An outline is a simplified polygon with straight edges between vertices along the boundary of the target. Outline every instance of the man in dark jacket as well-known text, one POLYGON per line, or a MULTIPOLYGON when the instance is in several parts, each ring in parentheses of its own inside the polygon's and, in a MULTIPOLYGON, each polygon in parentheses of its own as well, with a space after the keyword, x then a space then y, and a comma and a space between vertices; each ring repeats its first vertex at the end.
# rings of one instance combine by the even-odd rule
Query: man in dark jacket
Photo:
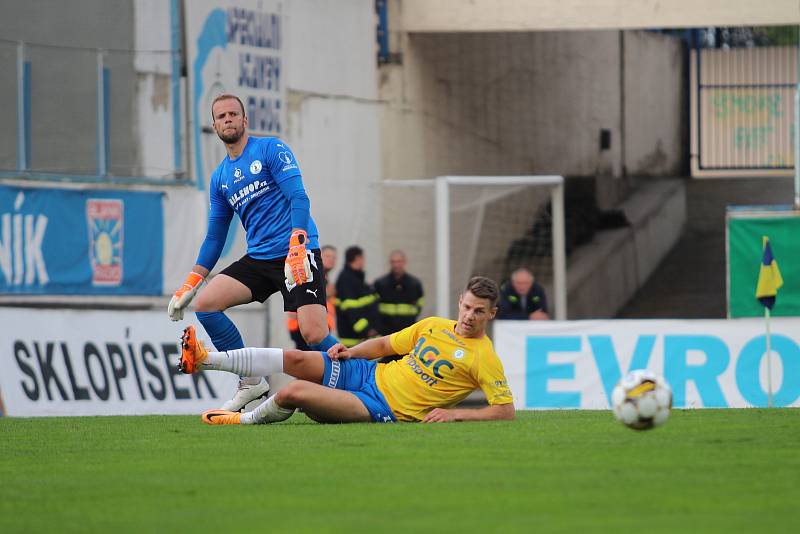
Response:
POLYGON ((422 285, 419 279, 406 272, 406 257, 404 252, 400 250, 394 250, 389 255, 390 272, 375 281, 375 288, 379 298, 378 308, 380 317, 380 325, 379 332, 383 335, 388 335, 401 330, 417 322, 421 309, 424 304, 424 297, 422 285))
POLYGON ((547 311, 547 302, 544 288, 536 282, 530 270, 522 267, 513 272, 509 283, 504 284, 501 290, 497 316, 498 319, 513 320, 546 320, 550 318, 547 311))
POLYGON ((336 321, 339 341, 347 347, 351 347, 370 337, 377 334, 378 321, 377 302, 378 298, 373 289, 365 281, 363 250, 357 246, 352 246, 345 250, 345 265, 336 281, 336 321))

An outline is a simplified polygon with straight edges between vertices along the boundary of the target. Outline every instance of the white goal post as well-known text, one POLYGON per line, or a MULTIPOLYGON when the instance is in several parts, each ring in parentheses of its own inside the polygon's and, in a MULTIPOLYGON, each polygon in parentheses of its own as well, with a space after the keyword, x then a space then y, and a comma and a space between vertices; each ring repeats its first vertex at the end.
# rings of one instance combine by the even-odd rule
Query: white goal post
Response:
MULTIPOLYGON (((537 186, 549 189, 552 209, 552 261, 555 319, 566 320, 567 316, 564 194, 563 187, 564 180, 562 176, 529 176, 440 176, 434 179, 408 180, 384 180, 382 185, 390 187, 435 187, 436 295, 436 315, 443 317, 450 317, 451 295, 451 226, 450 222, 451 204, 451 186, 537 186)), ((478 211, 474 224, 477 229, 481 228, 487 215, 482 207, 478 211)), ((477 245, 477 237, 467 246, 471 249, 470 256, 474 256, 477 245)))

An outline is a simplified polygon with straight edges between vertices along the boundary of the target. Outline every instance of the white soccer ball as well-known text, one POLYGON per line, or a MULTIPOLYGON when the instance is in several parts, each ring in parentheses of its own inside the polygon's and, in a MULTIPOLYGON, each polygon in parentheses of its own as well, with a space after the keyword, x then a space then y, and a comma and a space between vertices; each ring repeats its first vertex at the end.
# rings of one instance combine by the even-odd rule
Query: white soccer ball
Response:
POLYGON ((647 430, 663 424, 668 418, 672 404, 672 391, 669 385, 663 378, 648 370, 633 370, 623 377, 613 390, 611 400, 613 413, 617 420, 630 428, 638 430, 647 430))

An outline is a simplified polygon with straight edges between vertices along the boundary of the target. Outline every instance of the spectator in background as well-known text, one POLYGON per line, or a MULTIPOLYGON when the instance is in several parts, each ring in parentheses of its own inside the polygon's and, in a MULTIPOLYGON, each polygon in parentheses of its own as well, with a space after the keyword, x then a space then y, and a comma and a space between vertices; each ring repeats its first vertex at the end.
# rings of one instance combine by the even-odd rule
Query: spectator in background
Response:
POLYGON ((335 287, 336 295, 336 322, 340 342, 347 347, 351 347, 377 334, 377 325, 378 321, 377 302, 378 298, 373 289, 367 283, 365 279, 364 266, 365 260, 363 250, 357 246, 352 246, 345 250, 345 265, 338 277, 335 287))
MULTIPOLYGON (((401 330, 416 323, 424 302, 423 289, 420 280, 405 271, 407 261, 405 253, 400 250, 393 250, 389 256, 390 272, 375 281, 375 289, 379 298, 378 307, 380 322, 378 331, 383 335, 388 335, 401 330)), ((385 363, 402 358, 398 354, 381 358, 378 362, 385 363)))
POLYGON ((497 318, 507 320, 549 320, 546 297, 544 288, 536 282, 531 271, 521 266, 511 274, 510 283, 505 283, 501 289, 497 318))
POLYGON ((419 279, 406 272, 407 259, 405 253, 400 250, 393 250, 389 256, 390 272, 375 281, 375 289, 379 298, 379 306, 380 325, 379 332, 384 336, 401 330, 417 322, 424 300, 423 288, 419 279))
MULTIPOLYGON (((335 326, 335 286, 330 281, 329 273, 335 268, 337 257, 337 249, 331 245, 326 245, 321 248, 321 256, 323 267, 323 273, 327 299, 326 303, 327 313, 327 324, 330 332, 334 332, 335 326)), ((306 351, 311 350, 301 335, 296 312, 286 312, 286 318, 287 328, 291 338, 294 342, 297 349, 306 351)))

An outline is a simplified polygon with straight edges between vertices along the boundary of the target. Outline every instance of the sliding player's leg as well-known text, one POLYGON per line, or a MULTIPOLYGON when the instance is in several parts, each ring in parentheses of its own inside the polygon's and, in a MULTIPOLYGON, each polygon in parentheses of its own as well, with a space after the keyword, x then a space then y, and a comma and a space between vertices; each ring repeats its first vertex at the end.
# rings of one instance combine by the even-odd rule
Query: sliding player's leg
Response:
POLYGON ((397 420, 375 382, 375 363, 364 359, 332 360, 323 352, 273 349, 242 349, 225 354, 218 353, 202 354, 202 345, 198 344, 198 358, 186 358, 189 364, 181 366, 184 372, 202 367, 239 372, 246 370, 252 372, 284 372, 301 379, 287 385, 249 413, 243 414, 213 410, 204 413, 201 419, 208 424, 253 424, 279 422, 289 418, 297 408, 301 408, 313 419, 320 422, 389 422, 397 420), (245 364, 235 362, 237 358, 245 364))
POLYGON ((354 393, 331 388, 303 380, 296 380, 283 387, 278 394, 272 396, 253 410, 244 414, 220 410, 210 410, 203 413, 202 418, 203 422, 213 425, 230 424, 262 424, 278 422, 288 419, 298 408, 303 410, 308 416, 318 422, 332 423, 369 422, 374 419, 366 406, 354 393))
POLYGON ((221 352, 208 351, 201 341, 197 339, 196 331, 192 325, 185 329, 181 339, 182 343, 181 359, 178 366, 181 371, 188 374, 204 370, 215 370, 231 372, 243 376, 267 376, 278 373, 285 373, 299 379, 321 383, 326 368, 323 353, 316 351, 302 351, 294 349, 262 348, 244 348, 221 352))
MULTIPOLYGON (((223 352, 208 352, 197 338, 194 327, 190 326, 184 330, 182 338, 182 350, 179 368, 183 373, 193 373, 202 370, 220 370, 242 375, 270 375, 282 372, 301 379, 287 386, 292 392, 295 383, 311 384, 308 379, 318 383, 322 381, 326 367, 323 353, 315 351, 286 350, 273 348, 246 348, 223 352)), ((289 418, 296 410, 294 404, 279 405, 274 395, 248 413, 241 415, 238 411, 224 410, 210 410, 202 414, 203 422, 214 425, 225 424, 250 424, 278 422, 289 418)), ((312 401, 317 402, 319 397, 314 396, 312 401)), ((318 385, 322 389, 328 389, 318 385)))
MULTIPOLYGON (((250 412, 243 414, 220 410, 209 410, 202 415, 203 422, 214 425, 223 424, 259 424, 279 422, 288 419, 299 407, 310 417, 319 422, 345 423, 350 422, 368 422, 374 419, 371 412, 356 394, 336 388, 341 377, 341 384, 347 383, 347 373, 340 369, 340 362, 332 363, 322 352, 273 349, 248 348, 233 351, 233 355, 222 353, 210 353, 203 357, 199 367, 241 372, 243 367, 233 367, 243 360, 247 371, 267 372, 284 372, 299 379, 288 384, 250 412), (250 350, 250 354, 236 354, 250 350), (331 386, 320 385, 324 381, 331 386)), ((343 362, 345 370, 348 362, 343 362)))
POLYGON ((297 380, 287 385, 278 392, 275 397, 276 404, 285 409, 302 409, 304 413, 316 421, 326 423, 369 422, 373 419, 369 411, 362 401, 352 392, 336 389, 303 380, 297 380))
MULTIPOLYGON (((283 419, 273 419, 300 407, 311 418, 322 423, 377 422, 392 422, 397 420, 375 382, 376 362, 363 359, 332 360, 324 353, 319 353, 320 359, 307 357, 308 353, 302 353, 296 358, 304 364, 312 363, 317 366, 320 360, 324 367, 320 385, 316 379, 318 368, 315 367, 314 382, 299 380, 287 385, 255 410, 250 421, 255 422, 270 422, 283 419), (258 412, 261 407, 264 411, 258 412)), ((293 358, 287 357, 287 363, 293 358)))

